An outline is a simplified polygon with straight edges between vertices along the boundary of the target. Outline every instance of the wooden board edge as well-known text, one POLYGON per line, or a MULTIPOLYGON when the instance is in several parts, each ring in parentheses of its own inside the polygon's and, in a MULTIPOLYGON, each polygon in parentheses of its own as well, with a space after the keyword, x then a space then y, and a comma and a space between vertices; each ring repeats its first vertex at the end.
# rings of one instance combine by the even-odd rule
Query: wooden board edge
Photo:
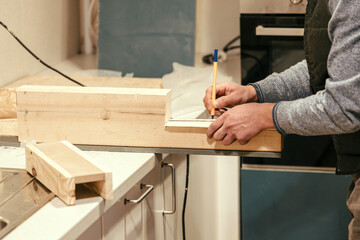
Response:
POLYGON ((76 200, 75 193, 75 179, 69 175, 66 171, 62 172, 61 167, 59 172, 58 166, 55 166, 48 161, 47 162, 48 157, 32 145, 25 147, 26 165, 26 170, 63 201, 66 205, 74 205, 76 200))

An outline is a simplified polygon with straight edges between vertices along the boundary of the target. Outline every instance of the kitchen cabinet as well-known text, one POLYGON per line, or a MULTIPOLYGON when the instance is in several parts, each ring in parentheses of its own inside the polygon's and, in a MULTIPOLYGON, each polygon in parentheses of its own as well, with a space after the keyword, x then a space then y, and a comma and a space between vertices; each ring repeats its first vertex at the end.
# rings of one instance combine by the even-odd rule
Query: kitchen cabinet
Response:
MULTIPOLYGON (((172 210, 173 206, 172 175, 171 169, 166 167, 162 167, 161 162, 161 155, 157 155, 157 162, 155 168, 150 172, 140 181, 134 184, 133 188, 122 197, 117 203, 104 213, 104 215, 88 228, 78 239, 99 239, 102 234, 105 240, 117 239, 115 240, 136 239, 151 240, 174 239, 181 239, 181 229, 179 229, 181 225, 181 211, 178 210, 172 215, 163 214, 163 210, 172 210), (124 199, 138 199, 147 189, 140 189, 141 183, 153 186, 153 190, 139 204, 124 204, 124 199)), ((162 160, 165 162, 173 163, 175 167, 185 160, 184 155, 169 155, 162 160)), ((177 204, 181 198, 178 194, 177 204)))

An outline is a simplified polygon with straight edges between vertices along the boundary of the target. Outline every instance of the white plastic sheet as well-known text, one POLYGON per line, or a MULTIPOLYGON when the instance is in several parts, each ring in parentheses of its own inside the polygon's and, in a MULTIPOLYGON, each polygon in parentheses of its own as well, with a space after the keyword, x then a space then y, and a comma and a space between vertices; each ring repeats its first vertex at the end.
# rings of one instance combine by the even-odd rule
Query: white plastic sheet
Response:
MULTIPOLYGON (((173 63, 173 72, 170 73, 163 76, 162 81, 163 87, 172 90, 172 118, 177 119, 189 119, 196 118, 206 111, 203 102, 203 98, 205 95, 205 90, 212 85, 213 77, 213 66, 203 67, 195 67, 182 65, 178 63, 173 63)), ((231 76, 226 76, 219 71, 219 66, 218 64, 217 82, 233 81, 231 76)))

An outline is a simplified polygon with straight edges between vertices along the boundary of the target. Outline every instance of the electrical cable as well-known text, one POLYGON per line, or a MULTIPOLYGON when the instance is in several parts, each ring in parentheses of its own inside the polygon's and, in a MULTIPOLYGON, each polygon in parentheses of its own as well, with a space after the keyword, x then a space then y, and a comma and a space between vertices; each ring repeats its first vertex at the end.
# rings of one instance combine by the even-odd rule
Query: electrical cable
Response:
POLYGON ((240 48, 240 44, 239 46, 236 46, 230 47, 231 43, 232 44, 239 39, 240 39, 240 35, 239 35, 233 39, 228 43, 227 43, 223 49, 224 52, 226 52, 232 49, 239 48, 240 48))
POLYGON ((15 39, 18 43, 24 47, 30 54, 42 64, 48 68, 54 71, 71 81, 83 87, 85 87, 85 85, 75 80, 68 76, 56 69, 52 67, 44 62, 29 49, 14 33, 1 21, 0 20, 0 25, 4 27, 15 39))
MULTIPOLYGON (((223 49, 223 51, 219 51, 219 62, 227 61, 226 60, 226 53, 231 50, 235 49, 239 49, 240 47, 240 45, 232 46, 231 45, 236 41, 240 39, 240 35, 239 35, 227 43, 223 49)), ((203 55, 202 61, 207 64, 212 64, 214 60, 214 56, 212 53, 204 56, 203 55)))
POLYGON ((190 157, 188 153, 186 156, 186 176, 185 189, 184 198, 182 214, 182 222, 183 240, 187 239, 186 238, 185 225, 185 212, 186 208, 187 196, 189 180, 189 161, 190 157))

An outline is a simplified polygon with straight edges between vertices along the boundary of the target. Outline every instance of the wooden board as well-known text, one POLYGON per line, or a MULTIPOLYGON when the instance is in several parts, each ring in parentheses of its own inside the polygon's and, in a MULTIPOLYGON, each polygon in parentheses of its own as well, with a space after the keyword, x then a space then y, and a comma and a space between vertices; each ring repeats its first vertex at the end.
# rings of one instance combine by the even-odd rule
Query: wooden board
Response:
MULTIPOLYGON (((96 87, 111 87, 134 88, 162 88, 161 78, 146 78, 112 77, 103 77, 81 76, 73 76, 74 79, 82 83, 87 86, 96 87)), ((33 85, 56 86, 79 86, 72 82, 61 76, 41 76, 35 75, 23 78, 5 86, 4 88, 16 88, 25 85, 33 85)))
POLYGON ((16 118, 16 92, 14 88, 9 88, 7 89, 0 89, 0 119, 11 118, 16 118))
POLYGON ((18 129, 17 124, 18 126, 17 119, 0 119, 0 137, 17 137, 18 135, 18 129))
POLYGON ((206 128, 166 128, 165 124, 170 120, 171 112, 171 91, 164 89, 142 89, 62 87, 30 86, 24 86, 17 89, 19 138, 20 141, 28 141, 35 140, 39 142, 45 142, 63 140, 68 140, 75 144, 104 145, 141 147, 174 148, 207 149, 281 152, 281 135, 274 130, 267 130, 262 132, 245 145, 241 145, 237 142, 225 147, 221 142, 206 137, 206 128))
POLYGON ((215 119, 170 119, 165 125, 165 129, 170 131, 173 130, 180 129, 183 131, 190 131, 187 129, 191 129, 195 128, 199 129, 203 128, 207 129, 214 120, 215 119))
MULTIPOLYGON (((39 76, 36 75, 23 78, 5 86, 0 90, 0 119, 5 119, 16 118, 16 88, 25 85, 34 85, 57 86, 79 86, 74 83, 61 76, 39 76)), ((73 78, 87 86, 100 87, 104 86, 107 87, 138 88, 162 88, 162 83, 160 78, 133 78, 111 77, 100 77, 82 76, 78 76, 73 78)))
POLYGON ((63 141, 59 142, 38 144, 30 144, 26 146, 26 170, 53 192, 68 205, 74 205, 76 200, 75 191, 76 184, 87 183, 88 187, 94 190, 106 199, 112 199, 112 187, 111 172, 105 172, 88 159, 80 150, 67 141, 63 141))

